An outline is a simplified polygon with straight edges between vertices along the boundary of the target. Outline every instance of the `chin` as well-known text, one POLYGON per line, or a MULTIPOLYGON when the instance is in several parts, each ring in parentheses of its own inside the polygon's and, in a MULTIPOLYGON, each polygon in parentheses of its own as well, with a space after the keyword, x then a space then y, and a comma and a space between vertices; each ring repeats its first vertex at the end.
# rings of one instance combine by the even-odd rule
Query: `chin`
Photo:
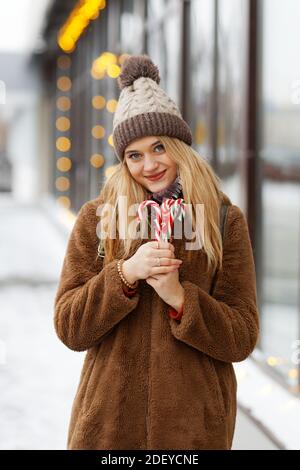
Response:
POLYGON ((148 183, 148 187, 149 191, 154 192, 159 192, 167 188, 171 183, 169 182, 162 182, 158 181, 156 182, 152 182, 148 183))

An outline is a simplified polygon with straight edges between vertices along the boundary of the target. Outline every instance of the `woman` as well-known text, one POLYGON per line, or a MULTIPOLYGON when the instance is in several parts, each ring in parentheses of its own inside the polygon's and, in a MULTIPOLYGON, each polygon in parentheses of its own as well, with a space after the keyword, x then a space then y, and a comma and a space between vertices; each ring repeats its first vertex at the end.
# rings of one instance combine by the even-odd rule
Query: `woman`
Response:
POLYGON ((114 149, 120 162, 96 199, 87 202, 82 206, 69 240, 55 302, 55 329, 61 341, 73 351, 87 351, 71 415, 67 449, 171 449, 231 449, 236 417, 236 398, 237 384, 232 363, 246 359, 255 347, 259 331, 254 262, 246 219, 242 212, 220 189, 220 182, 209 165, 191 146, 191 132, 175 104, 159 86, 159 71, 148 56, 129 56, 123 64, 119 80, 121 92, 113 124, 114 149), (185 234, 158 242, 151 229, 152 239, 144 232, 138 237, 137 211, 129 212, 118 202, 118 195, 126 196, 127 208, 151 199, 160 204, 166 199, 181 199, 192 208, 181 221, 191 220, 196 240, 201 241, 198 249, 191 249, 185 234), (220 229, 220 207, 228 206, 223 245, 220 229), (196 206, 199 202, 204 208, 204 233, 197 221, 196 206), (104 207, 113 207, 108 217, 99 216, 104 207), (125 238, 119 228, 125 221, 125 238))

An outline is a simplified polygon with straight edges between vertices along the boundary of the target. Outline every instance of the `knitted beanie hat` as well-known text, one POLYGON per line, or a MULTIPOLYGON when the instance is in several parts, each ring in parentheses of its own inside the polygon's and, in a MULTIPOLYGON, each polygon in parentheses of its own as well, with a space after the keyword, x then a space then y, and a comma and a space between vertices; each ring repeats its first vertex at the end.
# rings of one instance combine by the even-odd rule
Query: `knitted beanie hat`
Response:
POLYGON ((118 158, 122 163, 124 156, 123 154, 126 147, 132 140, 146 136, 157 135, 175 137, 190 145, 192 144, 192 134, 188 124, 184 121, 180 112, 177 106, 174 102, 159 85, 160 81, 159 71, 157 67, 147 55, 137 55, 127 57, 123 63, 120 74, 118 78, 118 84, 121 91, 118 102, 113 121, 113 139, 114 149, 118 158))

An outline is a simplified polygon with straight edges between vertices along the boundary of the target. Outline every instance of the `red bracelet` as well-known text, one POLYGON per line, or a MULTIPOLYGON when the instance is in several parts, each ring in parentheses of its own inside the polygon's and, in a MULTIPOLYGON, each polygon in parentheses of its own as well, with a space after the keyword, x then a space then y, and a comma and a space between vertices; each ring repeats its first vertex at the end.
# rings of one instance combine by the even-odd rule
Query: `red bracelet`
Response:
POLYGON ((171 307, 169 307, 168 312, 169 317, 176 320, 180 320, 183 315, 183 308, 184 304, 182 304, 179 310, 179 311, 171 307))

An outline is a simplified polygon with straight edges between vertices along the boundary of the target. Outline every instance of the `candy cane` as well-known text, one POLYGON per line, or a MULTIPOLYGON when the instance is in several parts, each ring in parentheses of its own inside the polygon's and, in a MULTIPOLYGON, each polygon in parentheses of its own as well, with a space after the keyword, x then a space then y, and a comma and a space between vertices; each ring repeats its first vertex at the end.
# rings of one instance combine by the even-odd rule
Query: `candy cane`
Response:
POLYGON ((140 204, 138 208, 138 216, 137 218, 138 222, 141 222, 144 216, 144 208, 148 206, 152 206, 154 209, 156 214, 154 219, 155 229, 155 236, 156 240, 160 241, 161 237, 161 209, 159 205, 156 201, 150 200, 146 200, 141 203, 140 204))
POLYGON ((185 204, 184 199, 180 198, 178 198, 175 202, 171 209, 173 219, 175 219, 177 215, 180 221, 182 220, 182 217, 185 217, 185 204))
POLYGON ((181 221, 185 214, 185 201, 181 198, 176 200, 169 198, 164 200, 161 206, 155 201, 151 200, 146 200, 141 203, 138 208, 138 222, 141 222, 144 216, 144 208, 148 206, 153 206, 156 213, 154 221, 155 227, 155 236, 156 240, 160 241, 161 240, 166 241, 170 238, 173 224, 176 217, 178 214, 181 221))
POLYGON ((179 197, 171 207, 171 222, 173 226, 174 220, 175 220, 177 216, 180 221, 182 220, 182 217, 185 217, 185 203, 183 199, 179 197))
POLYGON ((171 234, 171 227, 173 220, 171 209, 173 205, 175 202, 175 200, 171 198, 167 199, 165 199, 161 206, 162 210, 162 232, 163 240, 166 241, 170 238, 171 234))

